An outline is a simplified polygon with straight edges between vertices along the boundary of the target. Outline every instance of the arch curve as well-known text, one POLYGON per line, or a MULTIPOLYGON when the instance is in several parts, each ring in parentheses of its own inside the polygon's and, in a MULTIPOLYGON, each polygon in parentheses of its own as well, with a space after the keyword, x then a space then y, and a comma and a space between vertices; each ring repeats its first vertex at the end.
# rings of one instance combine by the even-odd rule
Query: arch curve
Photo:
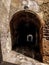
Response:
POLYGON ((43 36, 43 32, 42 32, 42 25, 41 25, 41 21, 38 15, 36 13, 29 10, 22 10, 22 11, 19 11, 14 14, 10 22, 10 30, 11 30, 12 49, 15 48, 16 45, 19 43, 20 43, 22 46, 24 42, 24 45, 28 45, 28 46, 31 46, 32 48, 35 49, 36 52, 38 52, 38 51, 41 52, 42 55, 41 48, 42 48, 41 46, 42 46, 42 36, 43 36), (26 40, 27 35, 32 34, 33 35, 33 39, 34 41, 33 42, 31 42, 31 45, 29 41, 29 44, 27 43, 27 44, 25 44, 27 41, 26 40), (38 38, 38 40, 37 41, 35 41, 38 38), (36 50, 36 49, 39 49, 39 50, 36 50), (23 39, 23 37, 25 38, 23 39), (34 45, 33 43, 35 43, 34 45), (24 40, 25 39, 25 41, 24 40), (20 40, 18 41, 18 40, 20 40), (38 42, 36 43, 36 42, 38 42), (36 34, 37 34, 37 35, 36 34), (36 35, 36 36, 35 36, 36 35), (23 41, 22 41, 23 40, 23 41), (20 42, 19 42, 20 41, 20 42), (33 45, 32 44, 33 44, 33 45), (37 47, 38 47, 38 48, 37 47), (36 48, 36 49, 35 48, 36 48))

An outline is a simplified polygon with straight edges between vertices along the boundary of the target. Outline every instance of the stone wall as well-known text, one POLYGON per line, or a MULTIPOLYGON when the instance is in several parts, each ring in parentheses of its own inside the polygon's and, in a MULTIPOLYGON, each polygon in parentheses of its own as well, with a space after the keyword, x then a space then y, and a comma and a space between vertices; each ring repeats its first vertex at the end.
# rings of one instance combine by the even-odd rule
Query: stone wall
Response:
MULTIPOLYGON (((7 62, 15 63, 15 64, 22 64, 22 65, 28 64, 29 65, 29 63, 32 63, 30 65, 34 64, 33 65, 36 65, 37 64, 37 65, 44 65, 42 63, 40 63, 32 59, 28 58, 16 52, 15 52, 10 49, 12 48, 12 44, 11 44, 10 26, 9 26, 10 21, 12 19, 12 17, 16 12, 24 9, 24 5, 22 4, 22 0, 0 0, 0 27, 1 29, 0 29, 0 32, 1 32, 1 49, 2 49, 2 56, 3 56, 3 61, 7 61, 7 62), (26 58, 28 62, 26 62, 26 58), (20 59, 21 59, 21 62, 20 59)), ((43 28, 43 44, 42 45, 43 45, 43 59, 45 63, 49 63, 49 34, 48 34, 49 33, 49 25, 48 25, 49 24, 49 0, 35 0, 33 1, 33 6, 31 5, 31 8, 29 4, 29 10, 31 10, 38 14, 41 19, 41 20, 44 20, 45 21, 45 23, 43 21, 42 24, 44 24, 44 28, 43 28), (45 23, 47 23, 45 24, 45 23)), ((30 1, 30 0, 29 1, 30 1)))
POLYGON ((43 58, 44 62, 45 62, 49 63, 49 1, 45 0, 47 1, 44 1, 42 5, 40 5, 40 10, 43 11, 43 18, 45 22, 45 25, 43 29, 43 40, 44 38, 43 43, 43 58), (47 60, 47 61, 46 62, 46 60, 47 60))

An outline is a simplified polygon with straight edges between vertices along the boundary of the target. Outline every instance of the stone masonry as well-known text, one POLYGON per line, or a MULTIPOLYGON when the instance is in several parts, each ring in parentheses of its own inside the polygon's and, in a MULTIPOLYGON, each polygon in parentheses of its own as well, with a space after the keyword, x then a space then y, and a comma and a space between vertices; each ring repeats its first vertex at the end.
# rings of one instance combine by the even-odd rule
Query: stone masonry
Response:
POLYGON ((49 0, 32 0, 28 0, 29 5, 27 6, 29 6, 29 10, 33 11, 38 14, 41 19, 43 22, 42 21, 43 29, 43 38, 42 41, 43 39, 42 43, 43 49, 42 47, 43 53, 43 62, 45 63, 42 63, 30 58, 16 52, 12 50, 11 36, 10 33, 10 25, 9 27, 10 20, 11 20, 13 15, 18 11, 23 10, 24 6, 22 2, 24 0, 0 0, 0 26, 1 40, 1 44, 0 42, 1 46, 3 61, 4 61, 16 64, 23 65, 49 65, 49 0), (30 5, 30 1, 34 4, 30 5), (48 64, 43 64, 46 63, 48 64))

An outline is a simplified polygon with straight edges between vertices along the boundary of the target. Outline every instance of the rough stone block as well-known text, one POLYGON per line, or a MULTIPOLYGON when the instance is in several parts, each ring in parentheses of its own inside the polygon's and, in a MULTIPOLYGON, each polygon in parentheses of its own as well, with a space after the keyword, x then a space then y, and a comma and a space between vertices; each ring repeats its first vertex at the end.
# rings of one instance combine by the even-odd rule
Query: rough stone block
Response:
POLYGON ((48 63, 49 65, 49 56, 43 56, 43 61, 44 63, 48 63))
POLYGON ((43 55, 49 55, 49 41, 45 39, 43 39, 43 55))

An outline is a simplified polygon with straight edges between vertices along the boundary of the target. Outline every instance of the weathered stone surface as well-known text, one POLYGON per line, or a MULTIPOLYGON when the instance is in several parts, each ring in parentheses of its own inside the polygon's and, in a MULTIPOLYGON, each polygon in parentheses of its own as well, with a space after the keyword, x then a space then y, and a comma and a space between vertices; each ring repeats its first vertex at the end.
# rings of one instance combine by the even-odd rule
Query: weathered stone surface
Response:
POLYGON ((48 3, 49 1, 49 0, 34 0, 40 5, 42 5, 44 3, 48 3))
MULTIPOLYGON (((47 64, 44 64, 39 62, 33 59, 27 57, 21 54, 14 52, 11 50, 12 45, 11 44, 10 28, 9 27, 10 20, 11 19, 13 14, 15 14, 18 10, 22 10, 23 9, 22 4, 20 3, 20 0, 13 0, 11 1, 11 0, 0 0, 0 25, 1 27, 0 27, 1 29, 0 30, 1 30, 1 44, 2 45, 1 48, 2 48, 2 54, 3 54, 3 61, 10 62, 10 63, 19 64, 19 65, 26 65, 26 64, 29 65, 30 64, 30 65, 47 65, 47 64)), ((39 5, 38 6, 41 5, 40 7, 40 11, 44 12, 44 20, 47 21, 49 19, 49 3, 47 3, 49 0, 35 0, 39 5), (43 3, 47 3, 47 4, 43 4, 43 3), (43 5, 42 4, 43 4, 43 5)), ((49 54, 49 49, 46 49, 49 48, 49 46, 48 46, 49 44, 47 42, 44 42, 43 46, 44 48, 43 49, 44 52, 43 52, 46 55, 49 54), (47 47, 45 48, 45 46, 47 47)), ((49 57, 48 56, 46 57, 46 61, 45 61, 45 56, 43 58, 45 62, 49 62, 49 57), (48 60, 47 60, 48 57, 48 60)), ((41 15, 41 18, 43 18, 43 15, 42 15, 43 13, 42 14, 38 14, 41 15)), ((33 11, 33 9, 31 9, 33 11)), ((36 7, 37 8, 37 7, 36 7)), ((39 12, 39 11, 38 11, 39 12)))
POLYGON ((45 55, 49 56, 49 41, 45 39, 43 39, 43 55, 45 55))
POLYGON ((44 20, 48 22, 49 20, 49 3, 45 3, 47 4, 43 4, 40 6, 40 10, 44 12, 44 16, 43 14, 44 20))
MULTIPOLYGON (((0 40, 0 64, 2 60, 2 55, 1 44, 1 37, 0 40)), ((1 35, 0 34, 0 36, 1 36, 1 35)))
POLYGON ((44 0, 44 3, 48 3, 49 1, 49 0, 44 0))
POLYGON ((44 0, 35 0, 39 5, 43 4, 44 0))
POLYGON ((46 56, 43 56, 44 63, 46 63, 46 61, 49 65, 49 57, 45 55, 46 56))
POLYGON ((10 63, 6 62, 3 62, 3 60, 0 64, 1 65, 17 65, 15 64, 10 63))
POLYGON ((49 65, 47 64, 41 63, 35 60, 25 56, 17 52, 13 51, 12 51, 8 54, 7 55, 9 56, 5 56, 5 61, 16 64, 21 65, 27 65, 25 64, 30 65, 49 65))
POLYGON ((36 1, 31 1, 32 0, 22 1, 22 0, 18 0, 18 1, 17 0, 12 0, 11 5, 16 8, 17 10, 22 10, 23 9, 24 10, 24 7, 25 5, 28 6, 28 9, 33 11, 32 11, 39 12, 39 7, 36 1), (26 4, 25 4, 26 3, 26 4))
POLYGON ((43 43, 43 53, 44 57, 43 55, 43 61, 47 63, 49 63, 49 4, 48 0, 43 1, 45 2, 40 6, 41 11, 43 11, 44 15, 43 14, 43 19, 44 19, 46 24, 45 25, 43 31, 43 38, 44 36, 43 43))

